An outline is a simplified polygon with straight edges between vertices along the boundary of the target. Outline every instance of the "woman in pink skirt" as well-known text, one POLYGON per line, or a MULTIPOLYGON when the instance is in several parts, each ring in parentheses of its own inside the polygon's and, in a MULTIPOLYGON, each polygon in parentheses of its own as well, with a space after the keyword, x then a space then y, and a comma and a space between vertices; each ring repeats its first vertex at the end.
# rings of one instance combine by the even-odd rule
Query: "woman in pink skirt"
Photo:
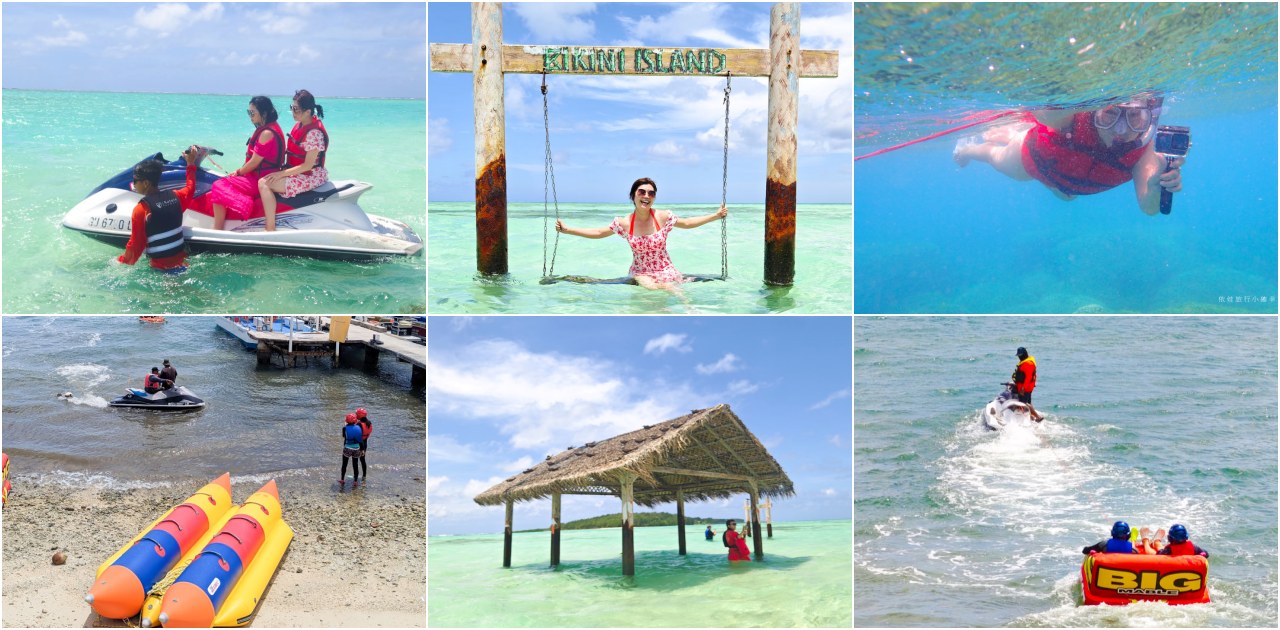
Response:
POLYGON ((251 99, 247 112, 256 129, 248 141, 244 165, 213 184, 210 197, 214 214, 214 229, 224 229, 225 220, 229 215, 232 219, 243 220, 250 218, 255 200, 259 197, 258 182, 261 177, 279 171, 284 165, 285 137, 277 121, 278 115, 270 99, 265 96, 256 96, 251 99))
POLYGON ((329 143, 327 131, 321 121, 323 117, 323 108, 315 103, 314 96, 305 90, 298 90, 294 95, 291 107, 295 125, 287 137, 286 158, 288 168, 261 178, 258 183, 262 199, 267 231, 275 231, 276 193, 281 193, 284 198, 293 197, 300 193, 312 190, 328 181, 328 174, 325 166, 325 157, 329 143))

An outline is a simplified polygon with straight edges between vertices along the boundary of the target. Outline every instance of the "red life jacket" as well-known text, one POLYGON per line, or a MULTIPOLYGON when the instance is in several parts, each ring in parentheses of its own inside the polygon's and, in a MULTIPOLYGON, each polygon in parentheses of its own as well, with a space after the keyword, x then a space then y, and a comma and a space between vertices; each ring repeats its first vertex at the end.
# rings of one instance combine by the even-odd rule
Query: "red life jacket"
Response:
POLYGON ((282 169, 285 163, 285 137, 277 122, 271 122, 256 129, 247 143, 245 161, 248 162, 252 157, 260 136, 265 131, 271 131, 273 135, 274 153, 274 158, 263 157, 260 163, 253 172, 260 176, 276 172, 282 169))
POLYGON ((1131 180, 1133 168, 1147 147, 1138 140, 1105 146, 1094 125, 1091 113, 1086 112, 1073 115, 1070 131, 1066 133, 1038 124, 1027 133, 1023 146, 1023 165, 1029 175, 1049 186, 1070 195, 1083 195, 1103 192, 1131 180))
POLYGON ((304 126, 300 123, 296 124, 289 134, 286 149, 288 166, 296 166, 304 163, 307 152, 301 145, 307 134, 313 129, 319 129, 323 135, 325 149, 319 152, 315 166, 324 166, 326 153, 329 146, 329 136, 320 119, 313 117, 312 122, 304 126))
POLYGON ((1179 543, 1169 543, 1167 547, 1171 556, 1182 556, 1195 555, 1195 545, 1189 540, 1179 543))
POLYGON ((1036 383, 1036 365, 1034 357, 1029 356, 1018 364, 1017 369, 1023 373, 1024 377, 1022 381, 1016 384, 1018 393, 1030 393, 1034 390, 1036 383))

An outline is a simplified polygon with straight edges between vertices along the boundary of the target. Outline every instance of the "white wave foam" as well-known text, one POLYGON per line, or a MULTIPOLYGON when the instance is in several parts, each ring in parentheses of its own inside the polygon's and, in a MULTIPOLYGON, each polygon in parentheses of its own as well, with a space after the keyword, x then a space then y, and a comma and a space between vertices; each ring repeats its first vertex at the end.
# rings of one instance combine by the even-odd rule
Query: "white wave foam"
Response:
POLYGON ((91 363, 80 363, 61 366, 56 368, 55 372, 66 379, 72 385, 86 389, 91 388, 104 382, 110 378, 110 367, 91 363))
POLYGON ((170 481, 121 481, 109 475, 99 473, 79 472, 71 472, 58 470, 47 473, 39 473, 23 474, 18 476, 24 484, 38 486, 53 486, 71 489, 123 490, 166 488, 173 486, 170 481))

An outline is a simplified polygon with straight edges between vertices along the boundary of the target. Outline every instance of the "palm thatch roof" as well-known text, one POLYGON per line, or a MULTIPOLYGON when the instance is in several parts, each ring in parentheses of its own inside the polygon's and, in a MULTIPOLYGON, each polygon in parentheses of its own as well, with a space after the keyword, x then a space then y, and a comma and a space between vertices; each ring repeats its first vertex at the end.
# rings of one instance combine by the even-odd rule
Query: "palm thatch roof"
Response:
POLYGON ((647 506, 674 501, 679 489, 687 500, 719 499, 748 491, 750 481, 754 481, 761 495, 784 497, 794 495, 793 484, 779 464, 725 403, 604 440, 567 449, 483 492, 473 499, 480 505, 495 505, 540 499, 555 493, 621 495, 622 476, 635 475, 634 498, 636 503, 647 506))

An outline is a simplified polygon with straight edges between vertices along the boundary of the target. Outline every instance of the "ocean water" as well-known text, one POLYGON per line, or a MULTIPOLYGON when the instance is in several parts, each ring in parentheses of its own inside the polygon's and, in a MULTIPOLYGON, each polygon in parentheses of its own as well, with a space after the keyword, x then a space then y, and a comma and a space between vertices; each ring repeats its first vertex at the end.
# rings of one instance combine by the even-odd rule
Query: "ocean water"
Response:
MULTIPOLYGON (((729 563, 722 543, 703 539, 704 526, 687 526, 687 556, 678 556, 676 527, 640 527, 635 529, 636 573, 631 579, 621 576, 621 529, 565 530, 561 537, 561 564, 557 571, 549 567, 549 533, 541 532, 515 533, 511 569, 502 569, 503 535, 431 536, 428 540, 428 620, 434 627, 850 627, 850 522, 837 520, 774 524, 774 538, 763 541, 765 562, 729 563)), ((494 510, 495 523, 501 524, 501 510, 494 510)))
POLYGON ((1132 313, 1277 312, 1277 41, 1275 4, 1049 4, 910 5, 858 4, 855 8, 855 152, 857 156, 955 127, 1001 111, 1077 105, 1159 88, 1167 95, 1161 124, 1190 126, 1193 141, 1171 215, 1146 216, 1137 207, 1132 184, 1063 202, 1037 181, 1017 182, 976 161, 961 169, 951 158, 956 141, 996 124, 982 125, 855 163, 857 313, 1132 313))
MULTIPOLYGON (((190 271, 178 277, 154 272, 143 262, 131 267, 114 262, 121 250, 59 226, 64 214, 98 184, 158 150, 172 159, 192 142, 215 147, 227 154, 216 161, 230 170, 242 163, 244 143, 252 130, 245 113, 249 96, 49 92, 5 89, 3 93, 3 248, 4 312, 12 314, 43 313, 219 313, 241 311, 291 313, 359 311, 424 312, 425 257, 363 264, 244 254, 201 254, 189 258, 190 271)), ((406 222, 425 239, 425 100, 320 99, 335 146, 327 158, 332 177, 362 179, 375 187, 360 199, 365 211, 406 222)), ((285 111, 283 126, 288 126, 288 96, 271 97, 277 109, 285 111)))
POLYGON ((1275 627, 1277 622, 1277 325, 1275 317, 858 318, 855 322, 855 625, 866 627, 1275 627), (1122 519, 1137 527, 1167 528, 1176 521, 1187 526, 1194 542, 1210 552, 1210 605, 1170 606, 1157 602, 1118 607, 1081 606, 1080 548, 1106 538, 1112 522, 1122 519), (996 395, 1014 367, 1018 345, 1037 356, 1039 380, 1032 402, 1049 417, 1038 427, 994 433, 980 428, 979 411, 996 395))
POLYGON ((291 492, 334 493, 341 460, 340 430, 344 415, 364 406, 375 424, 366 461, 373 481, 359 490, 367 495, 421 493, 425 469, 425 391, 410 387, 410 366, 383 358, 374 373, 351 367, 330 370, 327 359, 314 360, 310 368, 257 367, 255 355, 205 317, 170 317, 165 324, 143 324, 134 317, 4 317, 3 322, 3 449, 11 458, 15 488, 29 483, 108 488, 201 484, 228 470, 236 481, 245 477, 264 482, 272 477, 291 492), (168 357, 179 371, 178 382, 209 403, 205 410, 186 413, 145 412, 110 408, 106 404, 129 387, 140 387, 144 374, 168 357), (56 396, 66 391, 74 396, 69 400, 56 396))
MULTIPOLYGON (((429 301, 431 313, 801 313, 850 314, 852 306, 852 218, 849 204, 797 204, 795 280, 793 287, 767 287, 763 284, 764 236, 764 204, 729 204, 727 241, 729 280, 685 284, 683 298, 630 285, 538 284, 544 270, 543 203, 510 203, 508 209, 509 278, 500 281, 478 279, 476 271, 474 202, 429 202, 429 301)), ((561 235, 554 264, 555 275, 582 275, 608 279, 626 276, 633 257, 625 241, 615 236, 599 240, 561 235)), ((685 274, 719 275, 721 270, 721 227, 714 222, 692 230, 675 229, 667 246, 676 268, 685 274)), ((627 215, 632 209, 626 204, 560 203, 560 217, 571 227, 607 227, 614 217, 627 215)), ((683 217, 707 214, 715 210, 707 205, 669 204, 662 206, 683 217)), ((552 208, 547 230, 546 259, 550 261, 556 235, 552 208)))

